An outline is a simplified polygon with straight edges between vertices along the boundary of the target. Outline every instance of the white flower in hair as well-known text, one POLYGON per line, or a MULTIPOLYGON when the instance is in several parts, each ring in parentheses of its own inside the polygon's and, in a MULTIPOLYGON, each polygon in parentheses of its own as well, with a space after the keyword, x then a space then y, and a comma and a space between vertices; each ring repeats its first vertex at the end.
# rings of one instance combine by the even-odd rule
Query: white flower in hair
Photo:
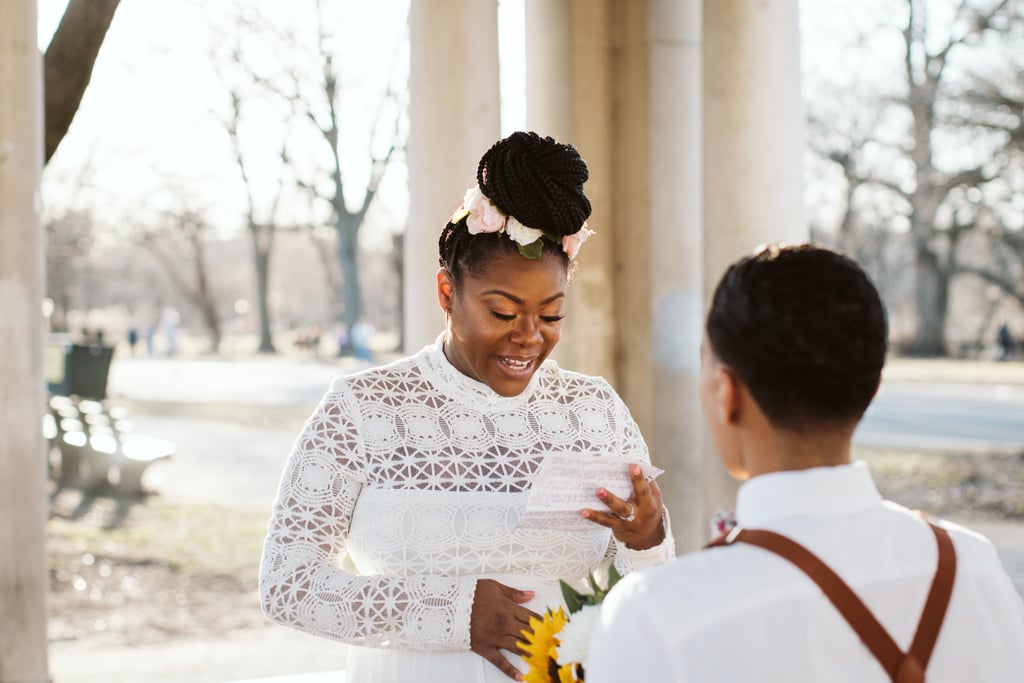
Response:
POLYGON ((526 246, 535 242, 543 237, 543 231, 525 226, 514 217, 509 217, 505 229, 509 237, 520 245, 526 246))

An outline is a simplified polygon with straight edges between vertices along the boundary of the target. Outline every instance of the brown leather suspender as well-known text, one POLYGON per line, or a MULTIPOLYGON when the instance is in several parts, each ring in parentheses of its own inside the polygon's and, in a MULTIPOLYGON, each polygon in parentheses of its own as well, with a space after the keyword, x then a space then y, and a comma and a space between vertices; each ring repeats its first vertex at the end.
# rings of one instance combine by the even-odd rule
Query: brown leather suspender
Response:
POLYGON ((928 522, 935 535, 938 546, 938 564, 912 644, 908 652, 904 653, 867 607, 846 583, 820 559, 805 547, 783 535, 767 530, 737 528, 708 544, 708 548, 742 542, 760 547, 787 559, 814 580, 876 658, 894 683, 924 682, 924 674, 935 645, 950 599, 956 571, 956 555, 951 539, 945 530, 928 522))

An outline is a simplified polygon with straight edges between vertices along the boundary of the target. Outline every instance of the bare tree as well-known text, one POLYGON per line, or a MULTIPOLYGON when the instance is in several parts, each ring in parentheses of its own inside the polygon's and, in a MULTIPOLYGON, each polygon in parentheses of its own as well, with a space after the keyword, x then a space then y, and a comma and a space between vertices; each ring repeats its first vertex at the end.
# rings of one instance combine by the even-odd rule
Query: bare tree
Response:
MULTIPOLYGON (((993 185, 995 191, 1002 195, 995 200, 975 207, 976 221, 981 227, 989 246, 987 259, 963 259, 958 265, 958 272, 973 275, 983 280, 1024 309, 1024 204, 1020 200, 1024 195, 1024 63, 1024 56, 1015 55, 1016 59, 1006 62, 998 78, 975 77, 970 98, 978 105, 962 116, 962 125, 973 126, 993 131, 1003 136, 1005 142, 999 153, 1007 169, 993 185)), ((1024 24, 1018 27, 1024 32, 1024 24)))
MULTIPOLYGON (((869 185, 889 191, 892 203, 905 218, 912 257, 914 334, 904 350, 910 354, 930 356, 946 354, 946 331, 951 286, 956 275, 967 271, 958 261, 964 238, 980 234, 985 228, 983 204, 996 198, 1000 175, 1006 170, 1009 156, 995 152, 1011 142, 1006 136, 993 135, 990 130, 978 125, 964 126, 964 111, 976 112, 992 108, 973 94, 981 76, 970 67, 981 66, 976 54, 984 50, 991 65, 1001 53, 1011 52, 1009 35, 1020 22, 1020 0, 962 0, 946 23, 929 11, 938 5, 924 0, 902 0, 906 10, 905 20, 900 28, 902 90, 894 94, 876 98, 879 110, 890 111, 905 121, 905 135, 890 146, 873 131, 852 144, 835 144, 834 140, 817 145, 819 155, 832 160, 843 170, 850 201, 861 186, 869 185), (857 151, 880 143, 892 153, 865 162, 857 151)), ((845 215, 839 231, 847 233, 858 217, 845 215)), ((858 137, 854 131, 847 140, 858 137)))
POLYGON ((210 351, 216 353, 219 349, 223 334, 220 318, 218 300, 213 289, 206 255, 209 227, 202 215, 191 210, 179 214, 166 216, 166 220, 174 224, 160 229, 142 230, 138 237, 140 245, 150 254, 177 292, 199 311, 210 340, 210 351), (190 263, 182 266, 182 258, 190 263))
MULTIPOLYGON (((886 139, 880 131, 888 125, 885 106, 856 108, 851 110, 825 112, 818 102, 808 110, 809 145, 821 164, 832 166, 841 175, 840 200, 834 204, 840 209, 834 228, 833 246, 857 259, 881 286, 890 276, 886 257, 891 242, 889 228, 893 218, 906 212, 908 206, 898 179, 886 170, 885 165, 876 163, 879 156, 891 158, 901 153, 899 147, 886 139)), ((829 102, 842 103, 842 98, 835 92, 829 102)), ((816 230, 819 239, 828 239, 824 231, 816 230)))
POLYGON ((43 170, 47 180, 43 189, 60 188, 60 196, 55 192, 46 192, 47 200, 43 214, 43 225, 45 234, 46 294, 54 303, 51 325, 54 332, 67 332, 67 314, 81 304, 74 297, 88 268, 94 240, 94 215, 90 195, 93 191, 96 166, 94 159, 95 149, 90 148, 82 164, 73 170, 65 170, 49 166, 43 170))
POLYGON ((86 211, 78 209, 70 209, 48 220, 44 223, 46 260, 46 295, 55 303, 51 319, 52 332, 68 332, 67 316, 76 304, 74 296, 79 276, 83 269, 88 267, 86 263, 93 239, 92 228, 92 216, 86 211))
POLYGON ((333 227, 327 228, 330 232, 326 237, 323 233, 322 226, 309 226, 309 237, 326 279, 332 319, 341 321, 345 305, 341 295, 343 290, 342 277, 336 250, 334 246, 337 236, 333 227))
MULTIPOLYGON (((258 30, 249 18, 238 17, 235 27, 220 37, 220 42, 211 58, 216 72, 225 89, 228 104, 220 119, 229 141, 232 157, 238 169, 242 190, 244 225, 250 239, 256 286, 256 308, 259 324, 259 352, 264 353, 275 353, 269 302, 271 261, 276 233, 282 221, 279 216, 280 206, 290 184, 285 148, 285 137, 282 133, 278 143, 276 155, 279 165, 268 199, 266 188, 257 185, 256 168, 259 164, 258 155, 246 143, 247 109, 266 103, 260 87, 261 76, 248 65, 245 45, 258 30)), ((287 120, 287 112, 279 112, 276 118, 278 122, 287 120)), ((260 147, 264 153, 267 148, 264 142, 260 147)))
POLYGON ((257 286, 257 309, 260 319, 260 351, 273 351, 268 303, 270 261, 276 231, 301 225, 311 230, 333 297, 341 296, 334 309, 349 329, 360 318, 362 309, 358 264, 358 237, 387 167, 400 143, 400 118, 394 91, 389 91, 380 107, 390 112, 391 140, 377 155, 370 154, 370 174, 359 206, 351 211, 344 200, 347 184, 342 159, 342 79, 320 0, 314 0, 314 39, 304 38, 294 25, 276 25, 252 6, 238 5, 231 30, 221 38, 214 64, 228 94, 229 104, 222 119, 245 190, 245 221, 253 247, 257 286), (277 169, 271 193, 263 183, 257 191, 254 145, 245 143, 248 110, 259 108, 278 139, 264 133, 258 142, 265 163, 271 149, 277 169), (307 197, 323 201, 320 209, 310 208, 307 216, 282 215, 283 204, 297 192, 305 192, 307 197), (333 264, 325 258, 329 246, 318 229, 327 224, 333 232, 333 264), (278 56, 272 63, 259 57, 268 53, 278 56), (258 42, 262 50, 251 49, 258 42))
MULTIPOLYGON (((314 57, 318 62, 317 70, 319 77, 316 88, 308 90, 314 97, 305 96, 301 72, 294 68, 289 71, 290 89, 283 93, 298 116, 313 126, 330 162, 329 167, 319 170, 315 177, 301 181, 303 187, 327 202, 331 210, 330 222, 336 234, 336 259, 341 278, 341 321, 350 333, 355 323, 362 317, 363 305, 359 272, 358 248, 360 231, 376 196, 385 173, 395 153, 402 148, 404 141, 399 93, 392 80, 382 99, 375 120, 376 132, 386 138, 382 153, 375 154, 368 149, 370 173, 357 207, 349 209, 345 195, 347 183, 343 169, 341 143, 343 129, 341 73, 331 47, 332 37, 325 25, 322 0, 315 0, 316 22, 316 49, 314 57), (325 172, 329 182, 319 182, 325 172)), ((291 39, 292 45, 299 45, 291 39)))

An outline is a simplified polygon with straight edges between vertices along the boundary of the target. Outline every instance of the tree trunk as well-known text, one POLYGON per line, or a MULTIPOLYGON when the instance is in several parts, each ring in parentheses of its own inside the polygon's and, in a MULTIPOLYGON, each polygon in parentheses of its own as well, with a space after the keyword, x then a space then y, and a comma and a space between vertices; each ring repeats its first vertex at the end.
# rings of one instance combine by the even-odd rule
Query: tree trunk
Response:
POLYGON ((49 161, 68 130, 90 80, 95 60, 120 0, 70 0, 59 25, 46 51, 44 60, 45 82, 45 161, 49 161))
POLYGON ((263 353, 276 353, 272 338, 268 297, 269 299, 269 276, 272 235, 267 235, 265 241, 261 239, 259 226, 250 226, 252 236, 256 269, 257 305, 257 310, 259 322, 259 343, 258 352, 263 353))
POLYGON ((337 244, 339 264, 341 269, 343 282, 342 294, 344 310, 342 316, 343 323, 347 331, 351 336, 352 328, 362 316, 361 293, 358 270, 357 257, 358 235, 358 222, 351 215, 344 212, 339 212, 336 227, 338 238, 337 244))
POLYGON ((392 247, 392 260, 395 270, 395 276, 398 283, 397 293, 398 297, 397 305, 398 313, 398 350, 406 351, 405 328, 405 297, 404 274, 404 244, 405 232, 393 234, 392 247))
POLYGON ((937 251, 935 221, 944 196, 936 185, 934 161, 931 144, 935 123, 935 106, 941 72, 939 58, 928 54, 924 30, 914 22, 914 0, 909 0, 911 16, 904 34, 908 102, 912 118, 914 146, 910 154, 915 170, 915 186, 909 197, 911 208, 911 234, 914 251, 914 293, 917 319, 914 339, 906 350, 909 354, 924 356, 945 356, 945 325, 947 310, 949 280, 937 251), (926 66, 920 74, 914 68, 914 52, 919 49, 926 54, 926 66))
POLYGON ((913 341, 907 351, 910 355, 929 357, 946 356, 945 333, 948 305, 949 278, 939 262, 933 249, 917 248, 915 255, 916 276, 915 299, 918 317, 916 333, 913 341))
POLYGON ((198 230, 190 236, 196 274, 196 293, 195 302, 200 310, 210 336, 210 348, 213 353, 218 353, 222 338, 222 334, 219 317, 217 313, 217 305, 207 276, 205 252, 200 232, 198 230))

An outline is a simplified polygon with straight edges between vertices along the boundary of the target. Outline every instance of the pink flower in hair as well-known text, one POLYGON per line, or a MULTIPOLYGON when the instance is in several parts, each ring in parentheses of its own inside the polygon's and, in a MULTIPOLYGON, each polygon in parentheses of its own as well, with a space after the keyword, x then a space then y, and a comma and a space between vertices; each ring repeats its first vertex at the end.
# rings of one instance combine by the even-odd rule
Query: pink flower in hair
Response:
POLYGON ((562 248, 570 260, 575 259, 583 243, 591 236, 596 233, 589 229, 585 222, 582 227, 575 233, 563 236, 562 241, 562 248))
POLYGON ((506 218, 494 204, 480 191, 480 187, 476 186, 467 190, 463 200, 463 210, 468 212, 467 225, 468 232, 472 234, 500 232, 505 226, 506 218))

